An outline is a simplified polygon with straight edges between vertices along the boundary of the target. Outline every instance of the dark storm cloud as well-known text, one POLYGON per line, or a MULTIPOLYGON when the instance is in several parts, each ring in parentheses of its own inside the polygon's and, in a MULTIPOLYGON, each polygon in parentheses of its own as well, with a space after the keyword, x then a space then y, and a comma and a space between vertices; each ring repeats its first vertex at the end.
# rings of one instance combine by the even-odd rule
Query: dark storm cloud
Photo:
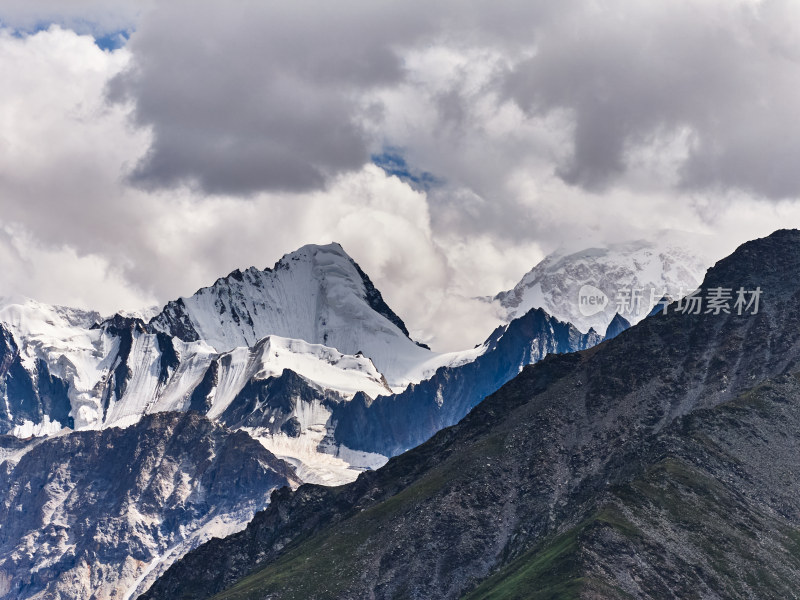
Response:
POLYGON ((798 9, 789 2, 685 2, 635 3, 605 2, 597 8, 565 13, 541 30, 535 54, 507 74, 506 93, 532 115, 567 109, 574 120, 573 155, 558 165, 557 172, 566 182, 594 191, 603 191, 623 178, 628 169, 627 154, 685 130, 689 132, 688 153, 679 172, 683 189, 739 189, 776 199, 800 195, 800 125, 795 111, 800 102, 800 65, 797 42, 798 9))
MULTIPOLYGON (((568 184, 599 193, 625 181, 631 172, 631 155, 682 134, 686 136, 685 156, 680 160, 679 183, 684 190, 735 189, 777 199, 800 194, 800 176, 795 166, 800 154, 800 122, 794 112, 800 100, 797 4, 787 0, 707 0, 664 2, 513 1, 369 2, 348 0, 332 3, 315 1, 226 3, 182 0, 155 4, 82 0, 72 3, 8 1, 0 11, 0 18, 21 28, 49 22, 98 24, 101 31, 135 30, 128 46, 134 55, 131 66, 108 86, 110 99, 133 101, 135 123, 152 131, 152 145, 130 175, 140 188, 152 189, 189 183, 208 193, 246 195, 261 191, 320 189, 333 175, 358 169, 385 146, 400 143, 382 136, 382 107, 372 94, 408 83, 407 55, 439 44, 467 51, 484 48, 505 55, 506 67, 484 82, 487 92, 515 102, 532 117, 561 112, 570 116, 569 153, 561 152, 554 170, 568 184)), ((437 116, 433 125, 444 145, 427 154, 461 153, 460 142, 482 129, 470 105, 476 98, 447 88, 434 94, 437 116)), ((446 164, 413 165, 448 180, 504 181, 526 151, 511 144, 491 149, 494 159, 450 173, 446 164)), ((483 185, 470 189, 482 196, 497 191, 483 185)))
POLYGON ((382 144, 365 131, 365 122, 380 114, 380 106, 368 105, 368 93, 400 84, 406 76, 403 53, 446 37, 458 44, 530 44, 531 24, 552 10, 549 6, 514 2, 498 7, 483 1, 443 2, 432 5, 419 2, 362 2, 349 0, 333 3, 308 1, 229 4, 209 2, 170 2, 157 6, 139 25, 129 45, 135 58, 131 67, 108 86, 111 100, 133 100, 137 125, 152 128, 153 146, 131 175, 134 182, 145 188, 169 187, 180 184, 197 184, 205 192, 243 195, 266 190, 298 191, 320 187, 331 175, 360 168, 382 144))
MULTIPOLYGON (((234 10, 228 4, 180 2, 159 9, 143 22, 131 44, 136 63, 110 85, 110 98, 135 100, 137 123, 153 127, 153 146, 133 173, 133 179, 145 187, 197 182, 205 192, 243 194, 264 190, 301 190, 321 187, 327 175, 361 167, 369 158, 368 141, 358 117, 362 95, 374 87, 396 83, 403 75, 401 60, 391 46, 407 39, 409 18, 404 10, 378 10, 370 5, 356 6, 352 3, 249 3, 234 10), (391 29, 372 26, 377 17, 392 23, 391 29)), ((419 23, 414 23, 412 38, 419 30, 419 23)))
MULTIPOLYGON (((317 2, 223 4, 204 2, 177 2, 159 5, 146 16, 130 43, 135 62, 110 85, 110 98, 134 100, 136 123, 152 129, 153 144, 131 176, 144 189, 195 183, 205 192, 247 195, 260 191, 321 189, 331 175, 358 169, 391 140, 381 139, 381 103, 371 103, 371 93, 407 83, 406 56, 437 43, 465 49, 486 48, 507 55, 508 68, 487 84, 534 116, 562 111, 571 117, 571 152, 554 167, 565 183, 598 193, 627 180, 632 154, 683 134, 687 137, 678 175, 681 189, 736 189, 776 199, 800 194, 800 176, 794 164, 800 156, 800 122, 793 117, 799 101, 797 32, 785 24, 798 21, 795 5, 781 0, 635 3, 621 0, 598 2, 472 2, 407 3, 317 2), (520 62, 517 57, 527 47, 530 56, 520 62)), ((454 130, 480 129, 457 89, 441 91, 436 98, 441 138, 455 142, 454 130)), ((481 164, 486 179, 503 179, 503 164, 516 165, 517 156, 500 157, 498 170, 481 164)), ((435 171, 436 165, 420 164, 417 168, 435 171)))

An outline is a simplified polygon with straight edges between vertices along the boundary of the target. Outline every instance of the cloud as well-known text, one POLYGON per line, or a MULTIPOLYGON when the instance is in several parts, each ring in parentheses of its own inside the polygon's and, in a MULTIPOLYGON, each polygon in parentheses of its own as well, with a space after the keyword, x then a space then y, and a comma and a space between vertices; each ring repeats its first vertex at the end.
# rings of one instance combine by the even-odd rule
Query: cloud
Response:
MULTIPOLYGON (((128 48, 104 53, 89 36, 54 27, 25 37, 0 34, 0 75, 14 93, 0 97, 0 113, 7 117, 0 139, 0 267, 0 295, 26 294, 40 300, 109 312, 148 305, 191 293, 237 267, 270 267, 280 256, 304 244, 339 241, 371 275, 393 307, 405 317, 416 336, 448 348, 474 345, 495 320, 483 327, 473 318, 473 329, 457 327, 454 315, 446 315, 450 288, 459 280, 433 236, 426 195, 371 164, 332 178, 325 189, 294 193, 262 192, 243 198, 233 195, 203 195, 184 185, 162 191, 148 191, 125 185, 126 175, 151 146, 150 132, 130 127, 131 105, 104 102, 106 84, 127 67, 131 58, 128 48)), ((485 307, 474 302, 476 311, 485 312, 485 307)), ((474 303, 466 300, 462 313, 474 303)))
POLYGON ((711 0, 667 3, 446 1, 441 3, 248 3, 174 2, 146 5, 85 0, 74 3, 12 2, 0 6, 0 81, 0 267, 0 294, 26 293, 44 300, 109 310, 188 294, 237 267, 270 266, 283 254, 304 244, 339 241, 366 271, 416 336, 439 349, 460 349, 481 341, 497 321, 491 306, 471 300, 509 288, 544 255, 558 247, 632 239, 665 227, 708 233, 719 252, 800 219, 795 168, 800 134, 793 112, 797 101, 797 10, 789 2, 711 0), (121 30, 132 32, 125 46, 109 51, 97 39, 121 30))
POLYGON ((51 247, 41 244, 20 226, 0 226, 0 270, 2 277, 0 296, 24 296, 48 303, 93 309, 109 315, 119 310, 137 310, 156 304, 157 299, 131 284, 118 265, 111 264, 106 257, 94 254, 80 254, 70 246, 51 247))
POLYGON ((547 3, 445 2, 426 7, 396 2, 366 4, 349 0, 331 6, 307 1, 279 5, 250 3, 233 8, 215 3, 183 0, 162 5, 144 14, 131 41, 132 63, 111 83, 112 98, 134 101, 136 123, 153 131, 153 143, 132 175, 134 183, 149 189, 189 184, 207 193, 249 195, 260 191, 320 189, 338 173, 357 170, 387 143, 397 144, 395 128, 403 128, 412 141, 401 145, 425 163, 413 166, 454 180, 482 196, 523 159, 546 159, 549 168, 567 184, 601 194, 614 185, 630 185, 638 155, 676 139, 683 140, 676 190, 741 189, 772 198, 796 197, 800 182, 793 166, 800 149, 800 126, 792 116, 800 94, 794 85, 800 53, 795 27, 800 11, 790 0, 709 0, 701 2, 633 3, 625 1, 547 3), (512 103, 524 111, 514 119, 524 135, 492 135, 500 114, 513 117, 512 103), (452 162, 469 161, 469 169, 429 157, 434 152, 452 162), (485 163, 476 165, 474 145, 481 143, 485 163), (545 124, 559 134, 531 131, 545 124), (430 131, 420 133, 421 116, 430 131), (437 142, 425 153, 424 141, 437 142))
MULTIPOLYGON (((382 121, 384 107, 375 94, 402 84, 409 76, 408 53, 448 36, 476 43, 517 47, 504 37, 512 19, 535 19, 552 11, 548 4, 515 2, 502 7, 483 1, 429 3, 413 2, 367 3, 351 0, 331 4, 304 0, 288 3, 242 3, 233 7, 214 2, 178 0, 160 5, 143 17, 129 43, 134 60, 110 85, 110 99, 133 101, 135 122, 153 131, 153 144, 132 174, 132 182, 146 189, 191 185, 205 193, 249 196, 260 191, 300 191, 322 188, 331 177, 360 169, 381 146, 373 131, 382 121)), ((447 104, 446 95, 439 99, 443 110, 447 104)))
POLYGON ((2 219, 7 222, 17 222, 38 236, 55 244, 68 243, 75 237, 86 238, 105 249, 113 248, 137 220, 136 207, 113 201, 119 194, 120 166, 146 149, 149 141, 145 134, 131 131, 125 122, 127 111, 120 107, 108 107, 103 101, 103 91, 110 76, 122 69, 128 59, 126 51, 102 52, 89 37, 55 27, 20 39, 0 30, 0 78, 9 92, 0 96, 0 113, 4 118, 0 142, 0 189, 2 193, 2 219))
POLYGON ((358 169, 369 161, 370 147, 360 120, 360 99, 365 91, 397 82, 403 75, 401 59, 391 46, 405 39, 410 14, 395 3, 393 8, 348 1, 332 4, 303 1, 288 3, 247 3, 234 10, 220 3, 169 2, 145 18, 130 45, 134 58, 130 68, 117 76, 111 84, 111 98, 133 100, 136 124, 153 128, 153 144, 132 175, 133 182, 146 188, 189 184, 206 192, 247 195, 262 191, 299 191, 322 188, 329 176, 358 169), (392 21, 391 29, 373 26, 379 17, 392 21))
POLYGON ((557 174, 568 183, 601 193, 625 181, 631 170, 630 158, 664 140, 688 131, 679 172, 680 189, 739 189, 770 198, 797 197, 800 192, 800 175, 792 166, 800 155, 800 126, 794 114, 800 99, 800 89, 790 83, 797 78, 800 53, 796 28, 787 28, 786 23, 797 23, 800 12, 796 3, 769 0, 762 2, 721 1, 652 3, 608 2, 565 13, 541 32, 535 54, 512 69, 505 80, 506 94, 532 115, 567 110, 574 123, 572 155, 558 164, 557 174))

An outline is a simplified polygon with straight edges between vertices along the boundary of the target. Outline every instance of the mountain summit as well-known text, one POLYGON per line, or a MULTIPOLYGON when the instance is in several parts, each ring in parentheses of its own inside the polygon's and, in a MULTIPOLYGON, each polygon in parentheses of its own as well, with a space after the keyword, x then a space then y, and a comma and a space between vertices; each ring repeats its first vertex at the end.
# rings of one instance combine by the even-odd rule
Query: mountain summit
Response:
POLYGON ((250 347, 269 334, 335 348, 345 354, 355 355, 360 352, 371 359, 392 384, 401 379, 411 367, 428 359, 431 353, 410 339, 406 325, 388 306, 367 275, 338 243, 323 245, 307 245, 281 258, 272 268, 237 270, 191 296, 170 302, 149 322, 152 328, 188 342, 202 340, 219 352, 226 352, 238 347, 250 347))
POLYGON ((618 312, 629 323, 636 324, 648 315, 652 306, 665 296, 676 298, 694 290, 700 283, 706 270, 712 263, 707 253, 688 249, 702 246, 693 239, 676 233, 664 232, 653 239, 616 243, 607 247, 589 248, 575 252, 560 250, 549 255, 524 276, 513 289, 498 294, 495 298, 505 309, 509 320, 524 314, 534 307, 542 308, 554 317, 571 323, 584 332, 594 329, 602 334, 618 312), (589 311, 581 309, 580 298, 583 289, 589 289, 606 298, 607 302, 601 310, 589 311))

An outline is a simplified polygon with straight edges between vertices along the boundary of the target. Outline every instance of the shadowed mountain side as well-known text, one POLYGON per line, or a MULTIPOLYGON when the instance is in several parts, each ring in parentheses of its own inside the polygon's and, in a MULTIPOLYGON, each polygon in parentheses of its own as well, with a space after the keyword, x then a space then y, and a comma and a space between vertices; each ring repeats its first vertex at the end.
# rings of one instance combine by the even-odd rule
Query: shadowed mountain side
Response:
POLYGON ((357 395, 351 402, 337 405, 332 418, 336 421, 335 440, 351 448, 393 456, 416 446, 430 438, 434 433, 459 421, 479 402, 518 374, 524 366, 537 362, 548 355, 579 351, 599 343, 603 337, 593 332, 583 334, 570 324, 559 321, 540 309, 533 309, 525 315, 496 330, 486 341, 487 350, 475 360, 460 366, 439 368, 432 377, 393 396, 380 396, 373 401, 363 394, 357 395))

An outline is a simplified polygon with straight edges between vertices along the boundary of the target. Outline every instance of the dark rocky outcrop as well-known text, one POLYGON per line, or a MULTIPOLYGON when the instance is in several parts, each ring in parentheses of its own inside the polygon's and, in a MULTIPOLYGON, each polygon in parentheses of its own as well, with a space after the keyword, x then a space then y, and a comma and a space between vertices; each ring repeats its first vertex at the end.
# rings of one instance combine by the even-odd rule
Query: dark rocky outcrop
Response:
MULTIPOLYGON (((296 482, 293 469, 273 455, 242 431, 233 433, 195 413, 162 413, 148 416, 129 428, 79 432, 30 442, 28 450, 12 460, 0 461, 0 578, 6 590, 1 598, 40 597, 81 600, 91 597, 115 597, 111 591, 127 589, 150 561, 185 542, 190 549, 189 535, 214 518, 245 521, 255 510, 265 507, 270 491, 296 482)), ((22 442, 10 440, 0 446, 7 453, 26 449, 22 442)))
POLYGON ((108 334, 119 339, 117 354, 111 376, 110 382, 105 391, 103 399, 103 415, 105 416, 112 401, 118 401, 123 397, 132 373, 129 363, 130 353, 133 346, 134 336, 145 332, 145 324, 141 319, 123 316, 118 313, 98 326, 108 334))
POLYGON ((219 370, 219 359, 214 358, 210 363, 201 381, 192 392, 190 397, 189 410, 196 411, 205 414, 209 411, 213 404, 213 398, 212 393, 218 384, 219 370))
POLYGON ((72 427, 72 420, 69 414, 71 409, 67 384, 57 377, 52 376, 45 361, 41 360, 35 361, 34 368, 30 371, 26 369, 22 362, 18 346, 11 332, 0 323, 0 433, 8 432, 18 425, 23 425, 26 421, 36 424, 42 423, 45 417, 66 427, 72 427))
POLYGON ((315 402, 330 408, 337 405, 343 399, 336 394, 313 384, 290 369, 284 369, 280 375, 249 381, 220 416, 218 420, 222 423, 233 428, 245 427, 262 428, 272 433, 284 432, 294 437, 300 434, 300 421, 293 415, 299 401, 310 405, 315 402))
POLYGON ((148 331, 162 331, 167 333, 184 341, 190 342, 199 340, 200 338, 188 314, 183 297, 168 303, 159 314, 152 318, 148 324, 148 331))
POLYGON ((618 312, 609 325, 605 333, 605 339, 608 340, 612 339, 631 327, 631 324, 623 317, 618 312))
POLYGON ((363 394, 357 395, 352 401, 335 406, 333 418, 336 424, 335 440, 351 448, 393 456, 416 446, 430 438, 436 432, 459 421, 479 402, 518 374, 524 366, 537 362, 548 355, 583 350, 600 342, 603 338, 593 332, 584 335, 571 325, 554 319, 541 309, 532 309, 527 314, 496 330, 487 340, 485 353, 472 362, 460 366, 439 368, 431 378, 409 387, 401 393, 390 396, 381 396, 374 400, 363 394))

